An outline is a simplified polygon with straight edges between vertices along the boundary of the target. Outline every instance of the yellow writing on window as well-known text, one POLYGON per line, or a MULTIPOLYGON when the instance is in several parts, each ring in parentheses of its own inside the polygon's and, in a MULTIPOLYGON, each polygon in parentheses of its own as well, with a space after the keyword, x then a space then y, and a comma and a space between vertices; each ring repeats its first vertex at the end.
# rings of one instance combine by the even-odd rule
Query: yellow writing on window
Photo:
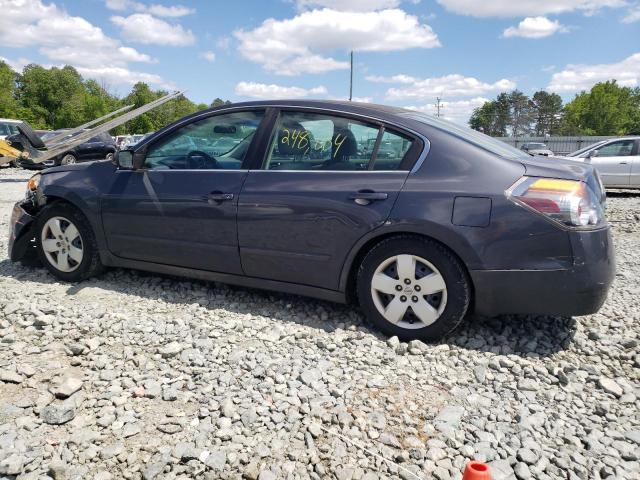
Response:
MULTIPOLYGON (((281 136, 280 143, 291 147, 298 150, 305 150, 304 154, 309 153, 310 148, 309 135, 309 131, 300 131, 296 129, 291 130, 287 128, 283 129, 284 135, 281 136)), ((336 134, 332 140, 323 141, 317 140, 313 142, 313 150, 319 152, 324 152, 329 149, 333 149, 333 157, 336 158, 347 137, 341 134, 336 134)))

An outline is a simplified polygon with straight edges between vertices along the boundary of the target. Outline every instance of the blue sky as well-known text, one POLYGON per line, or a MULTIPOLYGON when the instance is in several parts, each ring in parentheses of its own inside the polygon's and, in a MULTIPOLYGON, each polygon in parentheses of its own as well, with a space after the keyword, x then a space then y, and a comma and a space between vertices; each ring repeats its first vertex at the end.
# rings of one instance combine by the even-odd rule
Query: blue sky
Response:
POLYGON ((640 86, 640 0, 238 0, 234 1, 124 0, 0 0, 0 57, 18 70, 28 62, 51 65, 73 64, 83 75, 103 81, 114 93, 125 94, 136 80, 148 81, 155 87, 186 89, 191 100, 209 103, 215 96, 237 101, 255 98, 345 98, 348 94, 348 50, 355 49, 354 97, 359 100, 413 107, 433 114, 437 96, 443 99, 445 116, 464 123, 472 110, 501 91, 517 88, 529 94, 541 88, 558 92, 566 99, 600 81, 615 77, 623 85, 640 86))

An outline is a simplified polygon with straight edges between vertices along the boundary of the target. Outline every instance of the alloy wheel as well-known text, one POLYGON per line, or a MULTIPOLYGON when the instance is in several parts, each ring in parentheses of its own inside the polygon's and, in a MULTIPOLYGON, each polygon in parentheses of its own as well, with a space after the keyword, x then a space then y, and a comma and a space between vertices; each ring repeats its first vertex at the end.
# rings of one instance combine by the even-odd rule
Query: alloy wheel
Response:
POLYGON ((42 248, 46 258, 57 270, 67 273, 72 272, 78 268, 82 262, 84 255, 83 241, 77 227, 70 221, 63 217, 56 216, 49 219, 45 224, 41 232, 41 240, 42 248))
POLYGON ((374 304, 379 313, 389 322, 402 328, 411 329, 416 329, 431 325, 442 315, 447 303, 447 288, 443 276, 434 265, 419 256, 407 254, 402 254, 385 259, 376 269, 371 281, 371 293, 374 304))
POLYGON ((68 154, 64 156, 61 163, 65 165, 74 164, 76 163, 76 159, 74 155, 70 154, 68 154))

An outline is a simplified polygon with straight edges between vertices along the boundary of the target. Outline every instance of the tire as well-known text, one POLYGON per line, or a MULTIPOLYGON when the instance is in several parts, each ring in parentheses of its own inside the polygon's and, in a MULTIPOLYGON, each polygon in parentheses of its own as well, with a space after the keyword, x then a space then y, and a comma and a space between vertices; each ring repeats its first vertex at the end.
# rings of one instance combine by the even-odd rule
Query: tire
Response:
POLYGON ((425 238, 403 235, 383 240, 368 252, 359 267, 356 286, 360 305, 369 321, 386 335, 397 336, 402 340, 418 339, 428 341, 437 341, 455 329, 466 315, 471 299, 470 283, 466 270, 454 254, 441 244, 425 238))
POLYGON ((94 233, 86 217, 75 207, 67 203, 57 202, 43 208, 36 218, 36 242, 38 255, 43 265, 57 278, 66 282, 78 282, 99 274, 104 269, 100 260, 94 233), (75 231, 70 228, 75 227, 75 231))
POLYGON ((60 165, 68 165, 75 164, 77 163, 77 159, 74 154, 69 153, 67 153, 62 156, 61 162, 60 160, 60 165))

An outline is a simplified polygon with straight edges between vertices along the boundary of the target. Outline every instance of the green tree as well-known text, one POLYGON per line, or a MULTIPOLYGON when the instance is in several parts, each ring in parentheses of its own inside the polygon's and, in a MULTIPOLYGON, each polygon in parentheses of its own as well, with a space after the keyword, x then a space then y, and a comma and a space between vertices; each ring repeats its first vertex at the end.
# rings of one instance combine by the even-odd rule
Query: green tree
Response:
POLYGON ((543 136, 556 134, 559 129, 562 116, 563 106, 562 98, 559 95, 542 90, 534 93, 532 100, 533 102, 534 130, 535 136, 543 136))
POLYGON ((566 134, 602 135, 623 135, 640 131, 640 90, 619 86, 615 80, 605 82, 596 84, 589 92, 581 92, 569 103, 565 107, 562 131, 566 134))
POLYGON ((220 106, 231 104, 231 102, 227 100, 227 101, 224 100, 218 97, 214 99, 210 106, 213 108, 220 106))
POLYGON ((9 65, 3 61, 0 60, 0 117, 9 118, 15 118, 18 108, 18 103, 16 97, 16 81, 17 75, 9 65))
POLYGON ((512 136, 516 137, 529 134, 531 130, 531 125, 533 118, 533 103, 528 96, 518 90, 514 90, 508 95, 508 99, 510 114, 510 127, 512 136))
POLYGON ((491 136, 506 136, 508 133, 508 129, 511 122, 511 116, 509 95, 506 93, 502 93, 493 101, 487 102, 480 107, 475 109, 470 119, 469 123, 471 127, 484 133, 491 136))
POLYGON ((83 119, 84 95, 85 91, 82 77, 73 67, 67 66, 60 68, 55 67, 48 69, 32 64, 26 66, 18 82, 20 93, 20 98, 23 106, 31 110, 37 119, 37 126, 44 126, 56 129, 75 126, 81 123, 83 119))

